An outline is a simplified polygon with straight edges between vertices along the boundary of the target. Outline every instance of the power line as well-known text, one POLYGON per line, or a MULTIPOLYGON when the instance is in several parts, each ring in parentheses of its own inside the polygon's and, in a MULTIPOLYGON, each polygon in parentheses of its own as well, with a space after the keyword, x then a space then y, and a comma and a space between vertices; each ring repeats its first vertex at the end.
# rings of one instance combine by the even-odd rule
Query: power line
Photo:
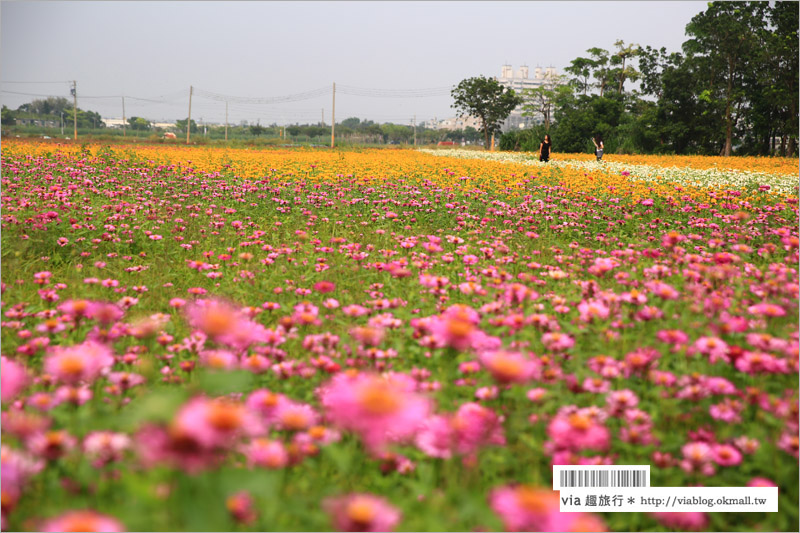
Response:
POLYGON ((68 84, 72 82, 65 80, 63 81, 0 81, 0 84, 60 84, 64 83, 68 84))
POLYGON ((197 95, 210 99, 225 102, 252 103, 267 104, 286 103, 311 99, 326 95, 330 93, 330 89, 325 87, 306 92, 274 97, 244 97, 228 95, 197 89, 197 95))

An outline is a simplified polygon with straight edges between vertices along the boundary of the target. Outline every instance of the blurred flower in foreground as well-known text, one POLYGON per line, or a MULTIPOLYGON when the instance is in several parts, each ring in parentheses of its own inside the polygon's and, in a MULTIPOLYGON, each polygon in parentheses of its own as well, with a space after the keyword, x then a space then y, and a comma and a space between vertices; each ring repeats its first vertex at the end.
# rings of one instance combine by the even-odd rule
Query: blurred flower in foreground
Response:
POLYGON ((334 527, 339 531, 365 532, 370 531, 391 531, 401 518, 401 512, 391 505, 384 499, 370 494, 351 494, 344 496, 328 499, 323 502, 323 508, 331 515, 334 527))
POLYGON ((124 526, 118 521, 112 517, 89 510, 78 510, 76 511, 69 511, 57 517, 44 522, 41 526, 41 531, 46 532, 120 532, 125 531, 124 526))

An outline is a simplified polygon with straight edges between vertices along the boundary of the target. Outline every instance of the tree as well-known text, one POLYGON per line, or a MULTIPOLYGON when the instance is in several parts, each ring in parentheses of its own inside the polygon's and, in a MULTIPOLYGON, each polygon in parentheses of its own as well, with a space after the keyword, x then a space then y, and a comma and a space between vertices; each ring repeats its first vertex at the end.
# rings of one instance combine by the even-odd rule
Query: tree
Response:
MULTIPOLYGON (((78 107, 77 114, 77 128, 104 128, 105 125, 100 114, 96 112, 83 110, 78 107)), ((74 122, 74 117, 73 107, 69 107, 64 110, 64 122, 70 124, 74 122)))
POLYGON ((590 81, 593 70, 596 66, 596 64, 594 60, 588 58, 578 57, 572 61, 570 66, 565 68, 566 72, 573 75, 574 77, 570 79, 570 83, 580 92, 586 95, 591 85, 590 81))
POLYGON ((511 89, 505 87, 494 79, 479 76, 462 80, 451 93, 455 102, 450 106, 457 110, 459 117, 466 115, 476 117, 480 120, 485 142, 485 148, 489 149, 489 134, 499 131, 502 123, 506 119, 513 109, 522 103, 522 99, 511 89))
POLYGON ((128 119, 128 123, 133 130, 147 130, 151 128, 151 123, 147 120, 143 118, 139 117, 132 117, 128 119))
POLYGON ((351 117, 346 119, 341 122, 341 126, 354 129, 358 129, 359 125, 360 125, 361 121, 359 118, 355 117, 351 117))
POLYGON ((635 44, 626 46, 622 40, 617 40, 615 43, 617 50, 613 56, 611 56, 610 61, 612 65, 619 65, 618 68, 613 69, 613 73, 618 81, 617 93, 622 94, 625 80, 628 79, 635 81, 639 76, 639 72, 629 64, 626 67, 626 62, 638 56, 639 52, 639 46, 635 44))
POLYGON ((773 105, 781 138, 781 155, 793 155, 797 149, 798 135, 798 93, 800 93, 798 56, 800 57, 797 20, 800 11, 797 2, 780 1, 775 3, 768 13, 769 20, 774 30, 768 34, 767 46, 770 70, 768 75, 771 82, 766 96, 773 105))
POLYGON ((545 126, 545 131, 549 131, 556 94, 560 86, 562 86, 564 80, 563 76, 559 76, 548 73, 545 77, 543 84, 539 87, 532 89, 525 89, 522 91, 523 105, 523 110, 522 115, 533 117, 541 116, 545 126))
POLYGON ((39 115, 50 115, 59 116, 69 108, 71 108, 71 104, 66 98, 60 97, 48 97, 45 99, 36 99, 29 103, 24 104, 18 108, 18 111, 26 112, 39 115))
POLYGON ((612 78, 612 73, 609 67, 609 51, 596 47, 586 50, 591 56, 592 73, 596 81, 596 85, 600 90, 599 96, 603 97, 607 86, 612 78))
POLYGON ((267 128, 258 124, 254 125, 249 126, 249 130, 251 134, 255 136, 259 136, 265 133, 267 128))
POLYGON ((16 124, 16 120, 15 117, 14 112, 5 105, 2 105, 2 114, 0 117, 0 123, 7 126, 16 124))
MULTIPOLYGON (((185 133, 187 126, 187 119, 176 120, 176 128, 185 133)), ((191 133, 197 133, 198 129, 197 123, 193 120, 191 120, 190 129, 191 133)))
POLYGON ((703 83, 705 90, 705 97, 711 101, 721 101, 724 105, 724 120, 725 142, 720 155, 730 156, 735 125, 739 117, 739 111, 745 100, 744 80, 748 72, 757 62, 757 37, 764 24, 764 13, 769 4, 760 2, 710 2, 707 10, 693 17, 686 27, 686 32, 691 38, 683 44, 684 52, 698 59, 702 65, 703 83))

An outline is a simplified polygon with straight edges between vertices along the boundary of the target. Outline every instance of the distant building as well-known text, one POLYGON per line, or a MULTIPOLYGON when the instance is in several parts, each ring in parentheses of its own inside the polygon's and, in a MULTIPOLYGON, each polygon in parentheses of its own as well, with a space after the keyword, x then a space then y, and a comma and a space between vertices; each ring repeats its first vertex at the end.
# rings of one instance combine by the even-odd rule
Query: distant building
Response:
MULTIPOLYGON (((506 64, 501 67, 501 77, 494 78, 502 85, 512 89, 519 94, 523 89, 533 89, 541 87, 550 79, 558 75, 556 69, 552 66, 544 68, 538 66, 535 68, 533 78, 529 77, 529 67, 523 64, 516 73, 510 65, 506 64)), ((522 116, 522 106, 520 106, 511 113, 502 126, 502 131, 506 132, 512 129, 528 128, 543 121, 538 117, 526 117, 522 116)))
POLYGON ((449 130, 447 131, 461 130, 470 127, 480 130, 481 124, 478 118, 470 116, 465 116, 463 117, 454 117, 440 120, 434 119, 421 123, 427 128, 437 130, 449 130))
POLYGON ((128 125, 127 121, 123 121, 121 118, 117 119, 113 118, 105 118, 101 119, 107 128, 119 128, 119 129, 123 128, 123 125, 128 125))

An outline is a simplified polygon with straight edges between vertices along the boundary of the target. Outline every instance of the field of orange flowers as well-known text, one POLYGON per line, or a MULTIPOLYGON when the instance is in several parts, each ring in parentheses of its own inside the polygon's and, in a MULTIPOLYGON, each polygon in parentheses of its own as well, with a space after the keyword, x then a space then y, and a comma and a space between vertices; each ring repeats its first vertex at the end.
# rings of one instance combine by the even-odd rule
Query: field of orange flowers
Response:
POLYGON ((798 226, 797 159, 612 156, 600 163, 578 154, 558 154, 546 165, 525 154, 401 150, 262 150, 166 145, 86 145, 4 141, 2 162, 2 529, 34 531, 326 531, 520 531, 798 531, 798 226), (649 465, 652 487, 778 487, 778 512, 735 513, 706 510, 619 512, 606 499, 580 512, 561 512, 553 481, 553 465, 649 465))

